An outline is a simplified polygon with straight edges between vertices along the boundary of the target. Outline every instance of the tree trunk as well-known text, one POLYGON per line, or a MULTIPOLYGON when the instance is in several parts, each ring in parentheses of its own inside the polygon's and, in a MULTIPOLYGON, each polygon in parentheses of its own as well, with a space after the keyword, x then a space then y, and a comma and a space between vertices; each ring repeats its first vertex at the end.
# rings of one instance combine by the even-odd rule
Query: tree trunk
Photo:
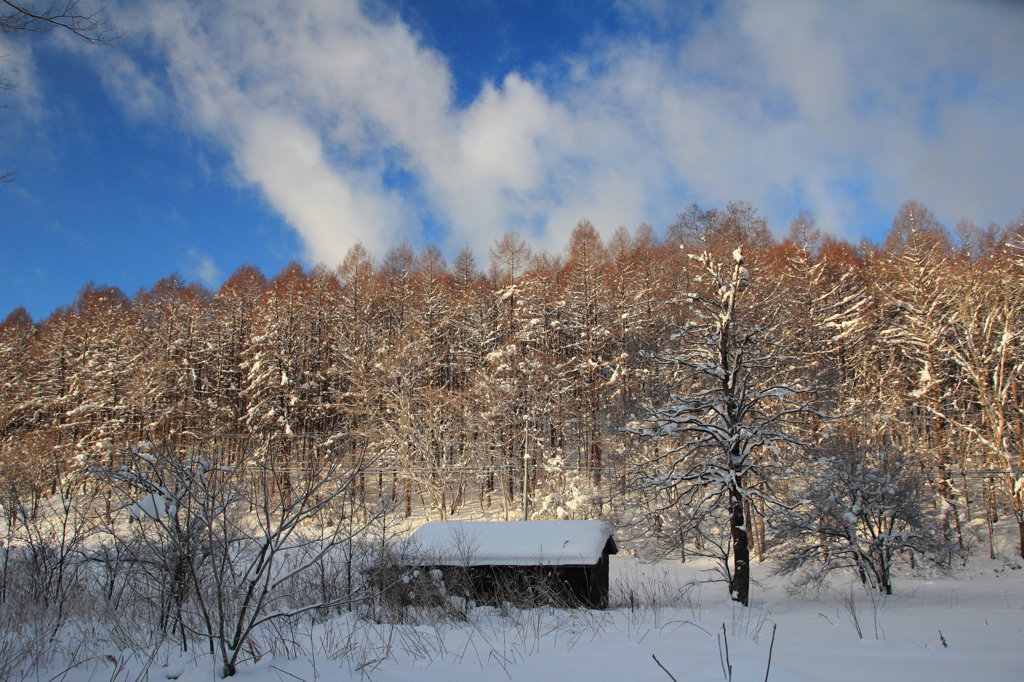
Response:
POLYGON ((411 480, 407 478, 405 480, 405 517, 408 518, 412 516, 412 487, 411 480))
POLYGON ((730 521, 734 567, 730 587, 730 594, 733 600, 739 602, 745 606, 749 606, 749 586, 750 578, 748 532, 745 524, 744 511, 744 500, 739 486, 731 485, 730 490, 730 521))
POLYGON ((881 584, 881 588, 885 593, 887 595, 892 595, 892 582, 891 577, 892 555, 889 549, 882 549, 881 584))

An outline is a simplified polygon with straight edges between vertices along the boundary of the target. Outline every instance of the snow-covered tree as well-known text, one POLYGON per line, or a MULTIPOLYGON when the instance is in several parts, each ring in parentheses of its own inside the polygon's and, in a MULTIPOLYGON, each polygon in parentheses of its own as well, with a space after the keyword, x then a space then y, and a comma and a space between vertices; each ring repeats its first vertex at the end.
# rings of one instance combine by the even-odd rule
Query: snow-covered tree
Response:
POLYGON ((517 328, 517 305, 520 293, 520 283, 532 256, 532 251, 520 234, 514 230, 508 230, 490 251, 491 265, 491 279, 496 292, 498 316, 496 322, 495 339, 498 344, 513 342, 517 328))
POLYGON ((246 385, 246 373, 242 366, 245 361, 245 354, 252 332, 254 312, 264 294, 267 284, 266 278, 258 268, 247 265, 239 268, 225 281, 215 296, 213 303, 214 312, 209 341, 212 347, 209 392, 215 405, 214 430, 227 433, 238 432, 246 414, 246 401, 243 393, 246 385))
POLYGON ((377 364, 388 348, 382 341, 378 321, 381 308, 382 286, 375 270, 373 258, 361 243, 357 243, 349 251, 338 270, 338 278, 341 284, 338 314, 338 363, 345 375, 344 389, 338 396, 339 408, 349 431, 353 436, 355 448, 364 448, 369 444, 380 425, 379 400, 380 387, 375 378, 377 364))
POLYGON ((877 305, 884 325, 879 334, 880 348, 888 355, 881 365, 885 378, 880 384, 881 423, 885 425, 887 441, 906 452, 918 452, 924 465, 935 470, 935 490, 945 511, 944 525, 946 530, 959 534, 964 498, 953 477, 957 461, 955 434, 943 413, 942 396, 956 383, 956 372, 942 352, 950 312, 956 301, 955 287, 950 275, 957 263, 948 235, 927 208, 914 201, 907 201, 899 208, 886 242, 886 252, 876 276, 877 305))
POLYGON ((287 435, 331 431, 335 416, 334 401, 339 374, 336 335, 339 287, 333 272, 317 267, 306 276, 299 265, 293 263, 274 279, 257 309, 243 367, 247 372, 244 395, 247 401, 246 425, 251 432, 264 435, 282 434, 287 435))
POLYGON ((133 309, 138 319, 141 353, 145 360, 134 364, 132 395, 134 409, 140 414, 142 431, 152 437, 204 431, 212 416, 207 393, 210 353, 209 341, 211 296, 201 285, 184 283, 178 276, 173 275, 158 282, 150 290, 139 293, 133 302, 133 309))
POLYGON ((21 408, 26 400, 29 384, 28 352, 37 333, 36 327, 27 311, 21 307, 11 312, 0 324, 0 442, 5 441, 24 427, 25 416, 21 408))
POLYGON ((69 374, 69 391, 74 397, 75 406, 66 412, 62 428, 70 435, 78 454, 89 453, 95 456, 110 458, 116 447, 127 439, 136 425, 130 399, 131 375, 141 356, 131 305, 126 296, 115 288, 90 286, 81 290, 73 308, 77 321, 79 344, 79 357, 69 374))
POLYGON ((469 247, 464 247, 454 261, 451 275, 452 291, 451 329, 450 336, 452 365, 451 370, 452 387, 456 389, 470 388, 477 380, 483 364, 484 351, 490 325, 491 298, 485 278, 478 268, 475 257, 469 247))
POLYGON ((899 552, 907 549, 938 564, 947 557, 945 537, 930 524, 926 511, 930 507, 919 472, 912 471, 912 463, 883 450, 855 446, 844 440, 831 440, 820 449, 816 458, 805 470, 806 478, 795 493, 800 498, 797 507, 774 516, 774 534, 777 541, 780 573, 795 574, 797 586, 822 585, 830 574, 838 570, 853 569, 864 585, 892 595, 892 571, 899 552))
POLYGON ((595 486, 600 486, 606 433, 602 419, 606 406, 615 354, 613 346, 609 305, 610 297, 607 285, 607 252, 595 227, 587 219, 579 222, 571 234, 562 278, 565 301, 561 329, 566 346, 563 350, 572 381, 574 402, 572 413, 580 456, 591 472, 595 486))
POLYGON ((1019 530, 1019 555, 1024 558, 1024 446, 1021 442, 1021 424, 1024 417, 1018 388, 1024 377, 1024 258, 1010 258, 1010 252, 1002 250, 981 262, 970 260, 958 266, 954 280, 956 299, 943 318, 934 322, 942 331, 942 342, 939 351, 957 378, 945 388, 937 381, 922 386, 923 397, 931 393, 937 396, 927 403, 936 417, 949 422, 973 444, 971 455, 990 469, 998 472, 1019 530))
POLYGON ((709 253, 692 254, 694 288, 685 294, 691 305, 690 320, 679 326, 673 348, 656 352, 652 359, 669 367, 678 377, 675 390, 665 402, 629 426, 632 432, 655 440, 659 452, 640 466, 640 486, 660 494, 655 513, 679 506, 687 507, 687 520, 693 527, 684 530, 683 536, 713 527, 727 529, 728 539, 716 553, 733 599, 748 606, 750 577, 748 531, 745 516, 746 501, 757 497, 774 504, 770 486, 772 470, 778 467, 785 450, 805 448, 800 429, 805 418, 813 412, 811 385, 777 383, 778 367, 785 361, 776 338, 774 305, 769 294, 752 280, 740 248, 724 263, 709 253))
POLYGON ((609 256, 612 262, 607 277, 611 308, 609 328, 612 338, 609 346, 613 371, 609 381, 609 388, 623 410, 633 408, 635 401, 649 389, 651 368, 642 358, 642 350, 660 347, 669 318, 666 275, 663 260, 664 249, 655 236, 650 224, 641 224, 631 238, 626 228, 620 228, 609 243, 609 256))

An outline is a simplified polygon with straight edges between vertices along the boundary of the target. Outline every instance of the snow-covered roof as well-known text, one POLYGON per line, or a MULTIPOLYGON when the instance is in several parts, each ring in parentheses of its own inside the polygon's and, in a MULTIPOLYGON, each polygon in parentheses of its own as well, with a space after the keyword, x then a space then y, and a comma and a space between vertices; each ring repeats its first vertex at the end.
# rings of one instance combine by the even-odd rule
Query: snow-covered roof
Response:
POLYGON ((525 521, 491 522, 440 521, 423 524, 412 536, 413 553, 422 560, 440 562, 445 564, 481 566, 488 565, 593 565, 600 559, 607 544, 610 543, 609 553, 618 553, 611 525, 604 521, 588 520, 570 521, 525 521))

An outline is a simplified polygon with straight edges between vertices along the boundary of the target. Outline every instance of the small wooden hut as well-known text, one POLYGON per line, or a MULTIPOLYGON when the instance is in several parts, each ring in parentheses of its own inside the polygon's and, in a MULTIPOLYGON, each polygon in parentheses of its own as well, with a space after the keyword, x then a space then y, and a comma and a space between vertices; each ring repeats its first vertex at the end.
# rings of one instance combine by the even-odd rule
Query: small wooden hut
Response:
POLYGON ((449 594, 459 594, 480 603, 495 604, 507 601, 526 606, 545 603, 603 609, 608 606, 609 583, 609 555, 619 552, 611 524, 603 521, 583 521, 435 522, 424 524, 412 536, 413 553, 419 565, 441 570, 449 594))

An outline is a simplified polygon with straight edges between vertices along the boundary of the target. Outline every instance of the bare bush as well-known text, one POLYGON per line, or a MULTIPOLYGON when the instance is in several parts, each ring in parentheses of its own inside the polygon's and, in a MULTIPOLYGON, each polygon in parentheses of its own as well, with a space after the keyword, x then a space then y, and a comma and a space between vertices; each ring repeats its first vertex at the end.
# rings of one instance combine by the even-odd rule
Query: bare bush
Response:
POLYGON ((121 507, 137 524, 112 524, 109 532, 134 551, 133 565, 154 589, 149 597, 159 608, 159 623, 164 630, 178 628, 184 647, 191 638, 203 641, 219 656, 225 677, 234 674, 241 659, 261 657, 258 630, 270 622, 328 609, 353 599, 352 594, 321 581, 322 588, 311 601, 298 600, 297 595, 309 595, 308 578, 354 534, 360 533, 366 524, 341 524, 343 499, 363 462, 352 462, 345 452, 329 444, 306 453, 303 462, 286 458, 269 443, 264 447, 246 451, 235 461, 219 461, 212 452, 208 458, 184 457, 169 448, 137 448, 128 453, 130 464, 118 469, 93 469, 95 474, 110 482, 118 492, 121 507))

